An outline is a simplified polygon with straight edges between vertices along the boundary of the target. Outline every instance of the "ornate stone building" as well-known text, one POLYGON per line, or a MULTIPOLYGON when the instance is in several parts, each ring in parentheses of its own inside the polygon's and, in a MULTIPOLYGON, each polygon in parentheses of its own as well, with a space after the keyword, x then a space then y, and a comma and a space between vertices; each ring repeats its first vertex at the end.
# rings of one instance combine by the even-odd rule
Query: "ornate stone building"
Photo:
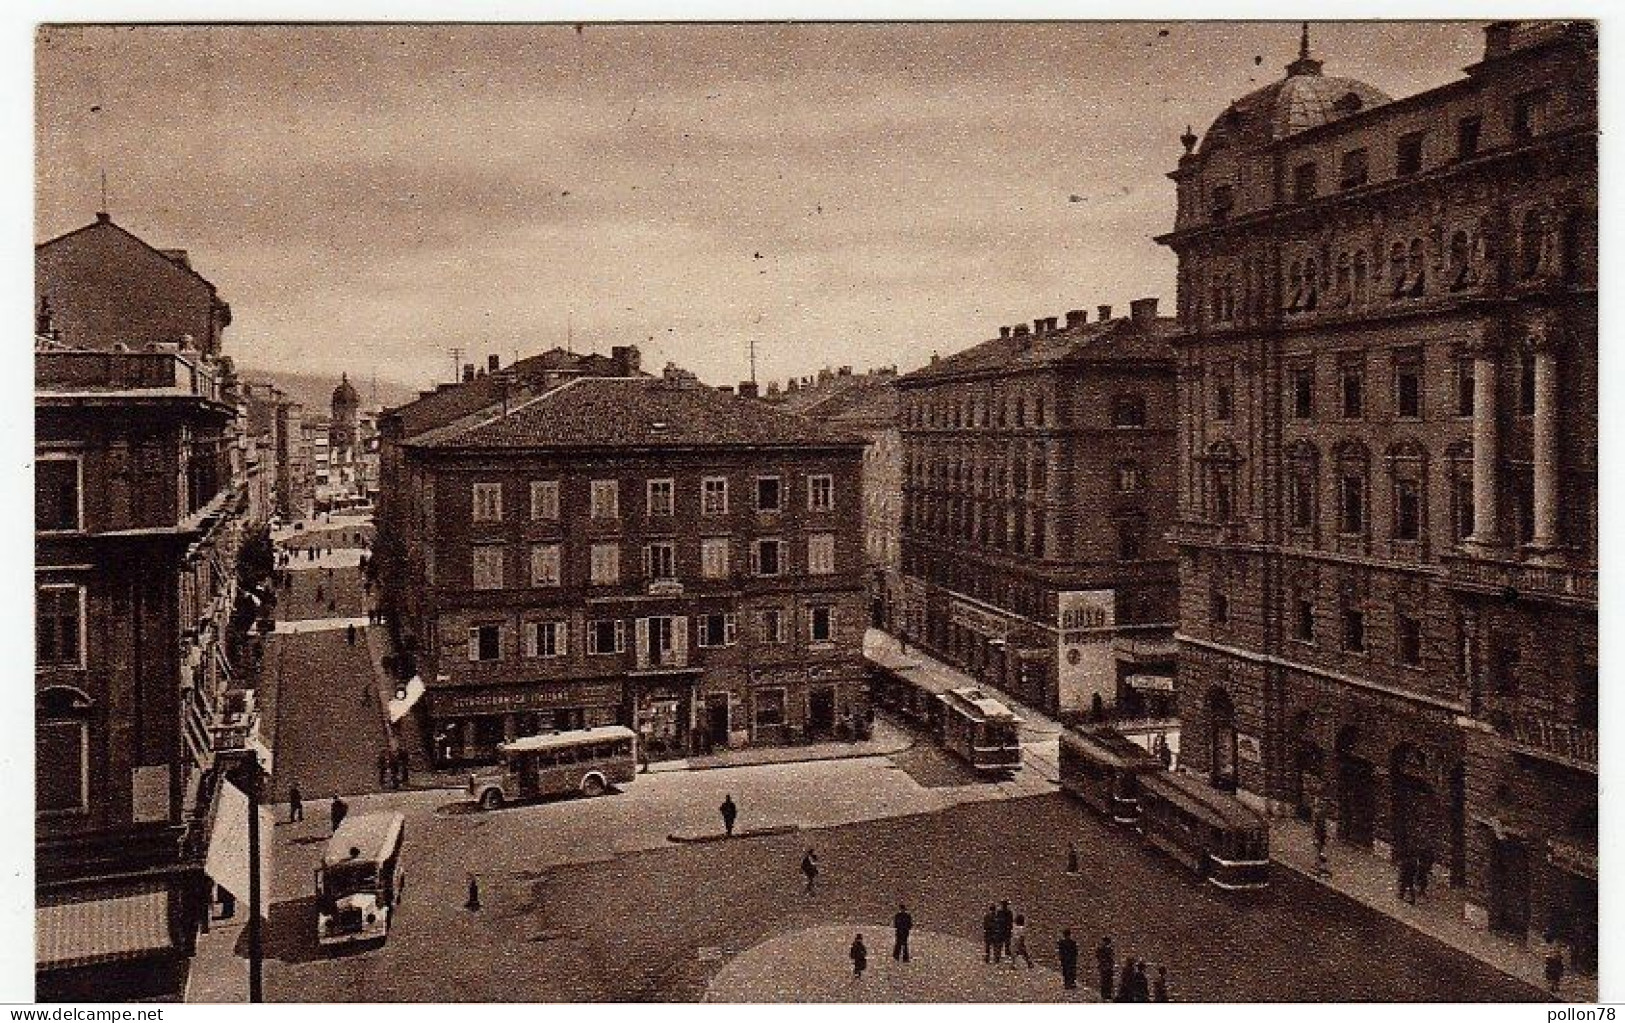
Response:
POLYGON ((1176 229, 1159 239, 1179 254, 1179 526, 1182 759, 1273 812, 1308 814, 1317 802, 1336 818, 1341 839, 1386 853, 1428 847, 1464 892, 1467 918, 1505 933, 1566 940, 1580 969, 1594 966, 1596 931, 1597 594, 1596 37, 1590 24, 1498 23, 1487 28, 1485 56, 1454 83, 1397 101, 1358 81, 1324 75, 1307 42, 1283 79, 1232 103, 1178 161, 1176 229))
POLYGON ((1176 428, 1171 318, 1158 318, 1155 298, 1134 301, 1130 316, 1113 319, 1107 305, 1092 324, 1083 310, 999 330, 1001 335, 899 378, 903 447, 902 604, 896 625, 905 637, 989 684, 1055 714, 1088 711, 1098 695, 1104 708, 1141 703, 1140 690, 1163 691, 1173 670, 1172 626, 1176 602, 1173 551, 1163 538, 1174 511, 1173 448, 1176 428))

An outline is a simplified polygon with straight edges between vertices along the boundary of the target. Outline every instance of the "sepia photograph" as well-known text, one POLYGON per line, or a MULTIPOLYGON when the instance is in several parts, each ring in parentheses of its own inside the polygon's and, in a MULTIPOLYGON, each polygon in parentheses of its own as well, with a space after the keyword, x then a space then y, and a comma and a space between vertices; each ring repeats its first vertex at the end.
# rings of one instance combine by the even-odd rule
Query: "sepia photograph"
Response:
POLYGON ((1581 19, 1301 20, 1308 6, 1272 20, 1036 20, 31 22, 33 269, 32 412, 34 702, 15 727, 19 773, 33 748, 31 911, 5 939, 31 958, 37 1003, 1597 1003, 1604 955, 1599 899, 1599 22, 1581 19))

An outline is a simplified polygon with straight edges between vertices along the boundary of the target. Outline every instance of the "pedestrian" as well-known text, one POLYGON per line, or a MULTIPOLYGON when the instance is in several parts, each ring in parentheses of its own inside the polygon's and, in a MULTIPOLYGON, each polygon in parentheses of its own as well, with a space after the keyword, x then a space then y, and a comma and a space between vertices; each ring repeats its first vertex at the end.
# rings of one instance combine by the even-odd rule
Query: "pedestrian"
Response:
POLYGON ((899 910, 894 916, 894 925, 895 937, 892 955, 893 959, 908 963, 911 959, 909 941, 913 920, 905 904, 899 903, 899 910))
POLYGON ((1173 757, 1171 746, 1159 733, 1159 744, 1156 755, 1165 770, 1171 768, 1173 757))
POLYGON ((389 753, 387 749, 380 749, 377 755, 376 762, 378 778, 378 784, 381 789, 392 787, 393 776, 391 769, 389 753))
POLYGON ((290 783, 288 796, 289 806, 289 823, 304 820, 304 812, 302 802, 302 794, 296 779, 290 783))
POLYGON ((1150 1001, 1150 988, 1146 972, 1146 965, 1143 960, 1136 962, 1131 1001, 1145 1003, 1150 1001))
POLYGON ((318 583, 316 590, 315 599, 319 605, 324 599, 324 590, 322 584, 318 583))
POLYGON ((725 798, 719 808, 725 828, 725 836, 732 837, 738 812, 737 807, 730 794, 725 794, 725 798))
POLYGON ((1066 862, 1066 872, 1069 874, 1076 874, 1080 872, 1080 863, 1079 854, 1075 843, 1069 841, 1066 862))
POLYGON ((1057 946, 1057 952, 1063 979, 1063 988, 1067 990, 1076 989, 1077 971, 1079 950, 1077 942, 1073 939, 1069 928, 1064 928, 1057 946))
POLYGON ((338 830, 348 811, 348 806, 340 797, 336 796, 332 799, 330 808, 331 826, 335 834, 338 830))
POLYGON ((347 641, 349 646, 355 646, 357 638, 357 627, 352 623, 347 626, 347 641))
POLYGON ((808 848, 802 859, 800 869, 805 878, 805 892, 810 895, 814 893, 816 879, 818 874, 818 859, 815 852, 812 848, 808 848))
POLYGON ((410 765, 408 751, 403 747, 396 752, 395 758, 396 784, 398 788, 404 788, 408 786, 410 765))
POLYGON ((1549 937, 1545 961, 1545 975, 1549 992, 1554 995, 1559 994, 1560 985, 1565 971, 1565 966, 1561 947, 1549 937))
POLYGON ((1028 928, 1024 915, 1016 915, 1012 925, 1010 949, 1010 960, 1013 968, 1016 964, 1016 956, 1024 959, 1029 969, 1033 968, 1034 964, 1027 947, 1027 934, 1028 928))
POLYGON ((336 597, 329 599, 328 605, 328 610, 332 612, 336 611, 336 597))
POLYGON ((1135 974, 1135 959, 1131 957, 1126 957, 1123 963, 1117 985, 1117 989, 1113 1000, 1120 1003, 1126 1003, 1134 1000, 1135 974))
POLYGON ((1012 954, 1012 945, 1014 922, 1014 916, 1008 900, 1003 900, 1000 904, 997 916, 997 931, 996 938, 997 942, 995 962, 999 962, 999 954, 1009 958, 1012 954))
POLYGON ((854 979, 861 979, 867 964, 867 950, 860 932, 855 937, 849 951, 849 955, 853 964, 853 973, 854 979))
POLYGON ((984 945, 984 962, 997 962, 999 953, 997 907, 993 904, 989 904, 983 918, 982 925, 984 945))
POLYGON ((1113 994, 1113 988, 1115 964, 1115 952, 1110 936, 1105 936, 1095 951, 1097 961, 1100 997, 1102 1001, 1111 1001, 1113 994))
POLYGON ((1159 1003, 1169 1002, 1169 997, 1167 985, 1167 968, 1159 965, 1156 977, 1152 984, 1152 1002, 1159 1003))
POLYGON ((1430 874, 1434 864, 1435 855, 1431 845, 1425 845, 1418 851, 1416 866, 1414 892, 1415 897, 1426 897, 1430 874))
POLYGON ((477 878, 471 873, 468 877, 466 909, 475 912, 481 908, 481 903, 477 878))
POLYGON ((1401 851, 1398 858, 1398 895, 1401 900, 1413 904, 1415 900, 1415 872, 1416 862, 1414 856, 1408 851, 1401 851))
POLYGON ((907 654, 908 650, 907 637, 901 634, 899 636, 899 649, 901 654, 907 654))

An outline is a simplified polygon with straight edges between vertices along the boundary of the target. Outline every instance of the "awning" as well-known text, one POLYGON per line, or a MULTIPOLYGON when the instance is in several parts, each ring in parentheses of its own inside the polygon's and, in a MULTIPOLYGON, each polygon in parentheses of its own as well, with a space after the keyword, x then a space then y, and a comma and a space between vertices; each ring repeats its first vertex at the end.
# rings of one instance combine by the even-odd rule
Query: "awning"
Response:
POLYGON ((388 706, 389 721, 393 724, 402 719, 422 697, 425 691, 425 686, 420 676, 414 675, 407 683, 403 691, 389 701, 388 706))
MULTIPOLYGON (((250 894, 248 819, 248 797, 229 780, 221 784, 204 871, 214 882, 240 900, 246 902, 250 894)), ((263 805, 259 809, 260 867, 262 901, 270 897, 272 835, 275 825, 274 813, 263 805)))
POLYGON ((162 882, 146 882, 140 887, 102 898, 41 905, 36 908, 36 970, 59 969, 120 960, 137 959, 170 952, 174 947, 169 925, 170 889, 162 882))

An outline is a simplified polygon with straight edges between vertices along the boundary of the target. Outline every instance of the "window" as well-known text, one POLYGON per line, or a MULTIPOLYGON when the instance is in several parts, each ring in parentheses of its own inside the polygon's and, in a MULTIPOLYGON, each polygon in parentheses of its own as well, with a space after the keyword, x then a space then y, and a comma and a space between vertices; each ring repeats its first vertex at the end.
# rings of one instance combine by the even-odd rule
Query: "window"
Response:
POLYGON ((833 497, 833 478, 829 475, 814 475, 808 477, 808 508, 812 511, 832 511, 834 506, 833 497))
POLYGON ((561 657, 567 655, 567 623, 561 621, 525 622, 524 638, 525 642, 525 656, 530 658, 547 657, 561 657))
POLYGON ((833 607, 826 605, 814 605, 809 608, 809 640, 815 643, 830 642, 834 639, 835 611, 833 607))
POLYGON ((783 541, 776 539, 762 539, 756 541, 752 549, 752 572, 759 576, 780 576, 784 571, 782 553, 783 541))
POLYGON ((1134 493, 1141 491, 1143 484, 1143 478, 1141 466, 1135 462, 1125 462, 1119 464, 1117 468, 1117 492, 1122 493, 1134 493))
POLYGON ((1314 523, 1314 487, 1313 466, 1306 467, 1294 466, 1288 478, 1288 491, 1289 521, 1292 528, 1300 530, 1312 530, 1314 523))
POLYGON ((1457 360, 1456 369, 1456 415, 1463 417, 1470 417, 1474 414, 1475 368, 1475 360, 1470 357, 1464 357, 1457 360))
POLYGON ((662 541, 648 544, 645 548, 645 578, 651 580, 670 580, 676 578, 675 543, 662 541))
POLYGON ((42 814, 63 814, 81 812, 89 809, 89 722, 83 719, 84 709, 74 708, 71 712, 75 716, 67 719, 41 720, 35 725, 36 745, 36 812, 42 814))
POLYGON ((1363 475, 1346 471, 1340 480, 1340 506, 1339 527, 1342 534, 1355 535, 1362 533, 1365 527, 1365 483, 1363 475))
POLYGON ((1294 636, 1299 642, 1310 643, 1314 642, 1314 634, 1315 624, 1313 602, 1306 597, 1300 596, 1296 601, 1294 620, 1294 636))
POLYGON ((1407 666, 1421 666, 1421 629, 1419 620, 1411 615, 1399 614, 1395 618, 1396 650, 1397 658, 1400 663, 1407 666))
POLYGON ((783 610, 776 608, 770 608, 759 611, 760 640, 766 644, 782 644, 787 640, 783 610))
POLYGON ((83 630, 84 588, 71 584, 46 584, 36 590, 36 658, 39 666, 83 666, 83 630))
POLYGON ((473 487, 473 522, 496 522, 502 520, 502 488, 500 483, 475 483, 473 487))
POLYGON ((781 480, 778 476, 758 477, 756 481, 756 504, 758 512, 779 512, 782 507, 781 480))
POLYGON ((620 582, 619 546, 614 544, 592 544, 591 549, 591 573, 590 580, 593 585, 612 585, 620 582))
POLYGON ((625 625, 623 620, 618 619, 604 620, 589 621, 587 636, 587 653, 591 655, 607 655, 625 653, 625 625))
POLYGON ((1234 207, 1234 197, 1233 186, 1228 184, 1215 185, 1211 192, 1211 215, 1214 220, 1224 220, 1234 207))
POLYGON ((1398 140, 1396 148, 1396 174, 1402 177, 1414 175, 1422 169, 1425 133, 1415 132, 1403 136, 1398 140))
POLYGON ((474 589, 487 590, 501 589, 504 585, 504 548, 499 545, 480 545, 472 548, 472 585, 474 589))
POLYGON ((735 645, 737 638, 737 616, 733 613, 711 613, 699 616, 698 625, 698 646, 705 648, 723 647, 735 645))
POLYGON ((1365 626, 1364 615, 1362 611, 1354 608, 1346 608, 1343 613, 1343 650, 1350 652, 1365 652, 1365 626))
POLYGON ((670 479, 650 479, 646 485, 647 517, 671 517, 674 513, 674 481, 670 479))
POLYGON ((1408 293, 1411 297, 1417 297, 1425 294, 1426 284, 1426 271, 1424 246, 1420 239, 1413 239, 1409 244, 1407 268, 1410 279, 1410 287, 1408 293))
POLYGON ((1143 555, 1143 525, 1137 520, 1124 520, 1117 523, 1118 561, 1139 561, 1143 555))
POLYGON ((472 662, 501 660, 502 656, 502 627, 498 624, 485 624, 468 628, 468 660, 472 662))
POLYGON ((1421 498, 1419 481, 1412 479, 1400 479, 1395 482, 1395 512, 1394 535, 1396 539, 1409 541, 1419 539, 1421 526, 1421 498))
POLYGON ((618 498, 619 494, 619 485, 617 480, 593 480, 590 485, 590 517, 595 520, 614 520, 619 518, 618 498))
POLYGON ((1363 397, 1363 368, 1356 366, 1343 366, 1340 372, 1342 399, 1342 416, 1346 419, 1358 419, 1364 416, 1363 397))
POLYGON ((1300 367, 1293 370, 1292 396, 1293 394, 1293 418, 1299 420, 1308 420, 1312 418, 1314 405, 1314 370, 1310 367, 1300 367))
POLYGON ((1294 185, 1293 194, 1295 202, 1306 202, 1311 200, 1315 197, 1317 189, 1317 165, 1311 162, 1300 164, 1294 168, 1294 185))
POLYGON ((701 542, 702 577, 706 579, 726 579, 730 571, 730 541, 725 538, 705 538, 701 542))
POLYGON ((1406 245, 1402 242, 1395 242, 1390 249, 1389 257, 1390 275, 1392 279, 1391 298, 1403 298, 1407 293, 1408 289, 1407 274, 1408 262, 1406 245))
POLYGON ((75 531, 83 528, 81 513, 81 460, 77 457, 43 456, 37 460, 35 468, 36 502, 36 529, 40 531, 75 531))
POLYGON ((1421 417, 1420 367, 1418 362, 1408 358, 1395 363, 1395 390, 1396 414, 1399 418, 1416 419, 1421 417))
POLYGON ((782 726, 785 722, 786 689, 774 687, 755 690, 755 723, 758 728, 782 726))
POLYGON ((531 546, 531 586, 536 587, 552 587, 561 585, 561 547, 557 544, 537 544, 531 546))
POLYGON ((1512 135, 1516 141, 1525 141, 1543 132, 1548 95, 1545 89, 1540 89, 1518 95, 1514 100, 1512 123, 1512 135))
POLYGON ((835 535, 829 533, 809 534, 808 541, 808 573, 814 575, 831 574, 835 572, 835 535))
POLYGON ((1210 620, 1212 624, 1219 625, 1229 624, 1229 607, 1227 594, 1216 589, 1210 592, 1210 620))
POLYGON ((1145 401, 1142 395, 1116 395, 1112 405, 1112 426, 1122 428, 1143 428, 1146 424, 1145 401))
POLYGON ((1454 292, 1463 290, 1471 284, 1472 271, 1471 244, 1466 231, 1455 231, 1451 237, 1448 254, 1448 290, 1454 292))
POLYGON ((1545 217, 1539 209, 1531 209, 1525 214, 1522 224, 1519 255, 1519 274, 1522 279, 1530 279, 1539 274, 1542 268, 1545 237, 1545 217))
POLYGON ((1367 183, 1369 175, 1369 165, 1368 152, 1364 147, 1345 152, 1342 156, 1339 188, 1346 189, 1357 187, 1367 183))
POLYGON ((1467 160, 1478 155, 1482 122, 1480 117, 1475 115, 1462 118, 1457 123, 1457 160, 1467 160))
POLYGON ((1366 252, 1363 248, 1354 252, 1353 261, 1353 271, 1352 300, 1355 305, 1363 305, 1367 297, 1367 288, 1369 273, 1368 257, 1366 252))
POLYGON ((728 481, 726 477, 705 477, 702 481, 702 501, 701 506, 702 514, 706 516, 720 516, 728 514, 728 481))
POLYGON ((549 520, 557 520, 559 516, 559 482, 554 480, 537 480, 530 483, 531 511, 532 521, 549 520))
POLYGON ((1519 414, 1530 417, 1535 413, 1536 369, 1536 357, 1533 352, 1525 351, 1520 356, 1519 375, 1520 379, 1519 390, 1519 414))
POLYGON ((1231 386, 1229 382, 1222 382, 1215 385, 1215 404, 1214 419, 1221 421, 1229 421, 1232 417, 1233 395, 1231 386))

